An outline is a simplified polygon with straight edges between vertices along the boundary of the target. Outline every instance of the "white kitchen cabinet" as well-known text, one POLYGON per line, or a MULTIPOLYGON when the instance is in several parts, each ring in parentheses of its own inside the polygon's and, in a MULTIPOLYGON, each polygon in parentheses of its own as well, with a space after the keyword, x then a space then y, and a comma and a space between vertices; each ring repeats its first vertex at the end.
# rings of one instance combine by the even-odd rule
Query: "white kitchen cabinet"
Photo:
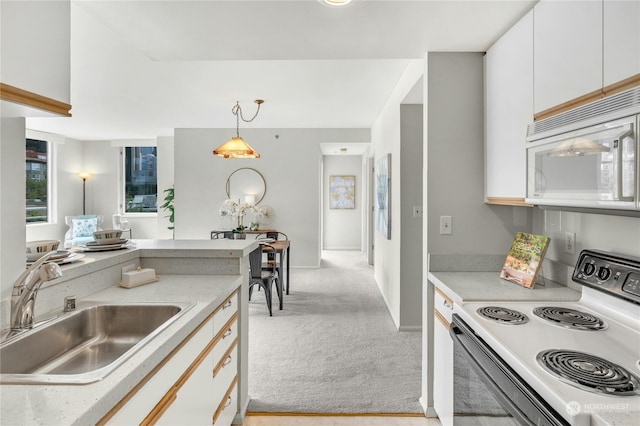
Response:
POLYGON ((530 11, 488 50, 485 57, 485 196, 488 203, 521 205, 526 195, 526 161, 525 142, 527 126, 533 121, 533 12, 530 11))
POLYGON ((605 87, 640 73, 640 2, 636 1, 610 0, 604 0, 604 38, 604 74, 603 83, 605 87))
POLYGON ((71 13, 69 0, 56 1, 0 1, 0 37, 2 41, 0 52, 0 72, 2 87, 2 117, 25 116, 44 116, 57 115, 68 116, 70 107, 70 85, 71 13))
POLYGON ((443 426, 449 426, 453 425, 453 343, 449 333, 450 322, 452 318, 453 304, 452 300, 437 288, 435 288, 434 299, 434 347, 433 392, 434 408, 443 426))
POLYGON ((550 108, 601 89, 603 80, 603 58, 602 51, 603 27, 602 2, 590 0, 564 1, 542 0, 534 6, 534 113, 539 113, 550 108))
POLYGON ((235 393, 238 376, 238 331, 237 292, 234 292, 178 347, 179 349, 165 360, 159 369, 155 370, 130 392, 112 411, 108 417, 99 423, 116 425, 143 424, 173 425, 177 424, 229 426, 237 411, 237 397, 235 393))

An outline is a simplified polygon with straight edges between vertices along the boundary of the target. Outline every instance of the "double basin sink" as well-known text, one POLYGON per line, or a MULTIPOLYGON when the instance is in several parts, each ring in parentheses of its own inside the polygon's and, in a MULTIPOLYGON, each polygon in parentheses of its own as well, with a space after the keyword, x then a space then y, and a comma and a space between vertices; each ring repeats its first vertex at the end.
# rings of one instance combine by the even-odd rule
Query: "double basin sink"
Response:
POLYGON ((11 338, 0 345, 0 384, 85 384, 101 380, 188 310, 194 304, 190 303, 128 303, 126 304, 102 304, 86 307, 68 314, 11 338))

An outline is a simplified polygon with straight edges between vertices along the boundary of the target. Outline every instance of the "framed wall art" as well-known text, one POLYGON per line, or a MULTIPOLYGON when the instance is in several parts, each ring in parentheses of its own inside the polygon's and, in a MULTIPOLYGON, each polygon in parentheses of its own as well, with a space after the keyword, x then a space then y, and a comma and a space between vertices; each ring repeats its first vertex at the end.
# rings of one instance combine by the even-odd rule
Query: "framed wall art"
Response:
POLYGON ((332 175, 330 178, 329 188, 330 198, 330 209, 355 209, 355 176, 348 176, 332 175))
POLYGON ((391 155, 390 153, 383 156, 377 160, 375 170, 375 186, 376 202, 375 206, 376 210, 375 220, 376 228, 387 239, 391 239, 391 155))

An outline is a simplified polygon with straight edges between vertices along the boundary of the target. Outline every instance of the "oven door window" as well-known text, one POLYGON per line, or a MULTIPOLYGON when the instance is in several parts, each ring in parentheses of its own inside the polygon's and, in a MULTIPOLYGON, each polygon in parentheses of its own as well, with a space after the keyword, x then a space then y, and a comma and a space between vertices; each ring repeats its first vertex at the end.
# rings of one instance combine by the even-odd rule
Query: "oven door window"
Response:
POLYGON ((454 313, 450 331, 454 344, 454 425, 494 424, 505 425, 569 425, 566 421, 554 410, 509 367, 467 324, 454 313))

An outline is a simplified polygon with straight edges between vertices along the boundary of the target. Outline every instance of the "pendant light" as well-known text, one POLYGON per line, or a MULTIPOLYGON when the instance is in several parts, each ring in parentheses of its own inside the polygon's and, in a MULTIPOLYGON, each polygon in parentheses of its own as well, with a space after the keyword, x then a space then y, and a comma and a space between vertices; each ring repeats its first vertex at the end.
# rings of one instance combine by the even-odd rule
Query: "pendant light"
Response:
POLYGON ((244 122, 251 122, 256 118, 260 109, 260 105, 265 101, 258 99, 254 101, 258 106, 255 114, 252 118, 248 120, 243 117, 241 108, 238 101, 232 109, 232 113, 236 116, 237 125, 236 126, 236 136, 232 138, 214 150, 213 149, 213 154, 224 158, 260 158, 260 154, 254 150, 251 146, 247 144, 239 134, 239 121, 241 117, 244 122))

